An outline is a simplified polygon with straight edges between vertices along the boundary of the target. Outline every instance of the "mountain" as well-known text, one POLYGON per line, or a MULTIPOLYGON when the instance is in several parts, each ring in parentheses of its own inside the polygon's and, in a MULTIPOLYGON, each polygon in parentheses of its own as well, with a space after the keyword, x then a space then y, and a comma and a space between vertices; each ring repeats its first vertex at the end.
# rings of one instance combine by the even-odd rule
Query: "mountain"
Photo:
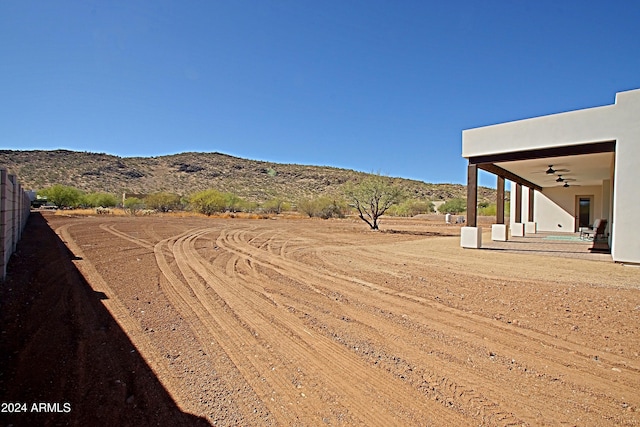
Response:
MULTIPOLYGON (((362 179, 367 173, 331 167, 273 163, 239 158, 220 153, 195 153, 191 152, 155 157, 122 157, 100 153, 81 152, 65 150, 0 150, 0 167, 5 168, 17 176, 25 189, 39 190, 56 184, 72 186, 86 192, 130 193, 145 194, 162 191, 185 195, 211 188, 226 192, 232 192, 246 200, 261 202, 277 197, 292 201, 324 195, 341 194, 341 188, 345 182, 362 179)), ((401 178, 388 178, 404 188, 409 197, 437 201, 466 196, 466 187, 459 184, 432 184, 401 178)), ((483 187, 478 192, 479 200, 495 201, 495 190, 483 187)))

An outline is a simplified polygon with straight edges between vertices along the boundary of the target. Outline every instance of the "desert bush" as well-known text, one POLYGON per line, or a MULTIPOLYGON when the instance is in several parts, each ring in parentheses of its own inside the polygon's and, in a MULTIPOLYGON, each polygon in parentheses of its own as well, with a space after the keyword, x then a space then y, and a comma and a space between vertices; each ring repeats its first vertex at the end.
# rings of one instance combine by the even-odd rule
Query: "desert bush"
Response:
POLYGON ((46 197, 48 202, 50 202, 61 208, 72 208, 80 206, 83 200, 83 193, 78 189, 73 187, 57 184, 48 188, 38 191, 38 195, 46 197))
POLYGON ((224 210, 232 212, 241 212, 244 208, 244 201, 238 196, 232 193, 226 192, 228 193, 220 193, 223 195, 225 202, 224 210))
POLYGON ((323 219, 334 218, 342 218, 345 216, 348 209, 347 204, 345 201, 325 196, 317 199, 318 216, 323 219))
POLYGON ((332 218, 341 218, 345 216, 348 209, 346 202, 343 200, 326 196, 322 196, 315 199, 303 199, 298 202, 296 208, 298 212, 308 215, 310 217, 317 217, 325 219, 332 218))
POLYGON ((313 217, 315 213, 315 205, 313 200, 311 199, 306 198, 299 200, 296 204, 296 210, 300 213, 308 215, 309 217, 313 217))
MULTIPOLYGON (((489 204, 488 203, 484 204, 485 205, 479 204, 478 215, 485 216, 495 216, 497 212, 497 206, 494 202, 494 204, 489 204)), ((509 216, 509 202, 505 202, 505 216, 509 216)))
POLYGON ((434 204, 430 201, 421 200, 415 199, 411 199, 405 201, 398 205, 391 206, 388 211, 388 215, 407 217, 411 217, 420 214, 431 213, 435 211, 434 204))
POLYGON ((189 200, 192 209, 198 212, 209 216, 215 213, 224 211, 227 203, 226 202, 224 194, 214 189, 209 189, 198 192, 192 195, 189 200))
POLYGON ((123 207, 126 212, 131 215, 135 215, 141 210, 145 208, 144 201, 139 198, 135 197, 129 197, 124 200, 123 207))
POLYGON ((449 199, 438 208, 439 212, 443 213, 447 212, 453 214, 458 214, 462 212, 466 211, 466 199, 460 198, 449 199))
POLYGON ((485 216, 495 216, 497 212, 497 205, 495 204, 488 204, 484 206, 479 205, 478 208, 478 215, 485 216))
POLYGON ((224 193, 214 189, 208 189, 194 194, 188 199, 191 206, 191 209, 209 216, 215 213, 223 212, 227 211, 232 212, 238 212, 245 211, 248 207, 252 206, 236 195, 232 193, 224 193))
POLYGON ((166 192, 159 192, 150 194, 145 197, 144 201, 147 207, 151 209, 154 209, 160 212, 168 212, 180 208, 181 199, 178 195, 166 192))
POLYGON ((118 199, 115 195, 107 193, 92 193, 84 195, 82 204, 89 207, 115 207, 118 203, 118 199))
POLYGON ((239 203, 237 205, 237 212, 252 213, 258 211, 260 208, 258 202, 248 201, 241 199, 239 203))
POLYGON ((264 213, 273 214, 278 214, 284 211, 290 210, 291 206, 283 200, 279 198, 274 198, 263 203, 261 208, 264 213))

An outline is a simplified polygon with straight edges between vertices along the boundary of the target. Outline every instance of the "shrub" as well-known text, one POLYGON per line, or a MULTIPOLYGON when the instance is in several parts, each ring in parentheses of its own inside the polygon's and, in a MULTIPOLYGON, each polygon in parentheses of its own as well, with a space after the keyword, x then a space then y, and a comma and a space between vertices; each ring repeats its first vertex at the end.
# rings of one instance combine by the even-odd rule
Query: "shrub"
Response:
POLYGON ((390 215, 407 217, 411 217, 420 214, 430 213, 435 212, 434 205, 431 201, 427 201, 416 199, 409 199, 398 205, 395 205, 388 209, 388 214, 390 215))
POLYGON ((347 211, 347 205, 345 201, 325 196, 314 199, 303 199, 298 202, 296 208, 298 212, 303 213, 311 217, 317 217, 325 219, 332 218, 340 218, 344 217, 347 211))
POLYGON ((232 212, 238 212, 243 210, 244 202, 240 197, 232 193, 221 193, 224 199, 224 210, 232 212))
POLYGON ((77 207, 83 202, 83 194, 80 190, 73 187, 57 184, 53 186, 39 191, 38 194, 47 198, 47 201, 52 203, 61 208, 68 207, 77 207))
POLYGON ((300 213, 307 214, 310 218, 314 216, 315 207, 314 209, 313 199, 300 199, 296 204, 296 205, 295 209, 300 213))
MULTIPOLYGON (((494 204, 488 204, 488 203, 484 205, 486 206, 482 206, 482 204, 479 204, 478 215, 485 216, 495 216, 497 213, 497 206, 494 202, 494 204)), ((509 215, 509 206, 510 208, 509 202, 505 202, 505 216, 508 217, 509 215)))
POLYGON ((278 214, 282 212, 290 209, 290 205, 281 199, 279 198, 275 198, 262 203, 262 209, 265 213, 274 214, 278 214))
POLYGON ((123 207, 125 211, 132 215, 136 215, 137 211, 144 209, 145 207, 144 201, 136 197, 129 197, 124 200, 123 207))
POLYGON ((495 204, 488 204, 484 206, 479 205, 478 211, 478 215, 485 216, 495 216, 497 212, 497 205, 495 204))
POLYGON ((466 211, 466 199, 460 198, 455 198, 447 201, 440 206, 438 210, 442 213, 448 212, 452 214, 458 214, 462 212, 466 211))
POLYGON ((154 209, 160 212, 168 212, 172 210, 179 209, 181 200, 179 196, 175 194, 164 192, 157 192, 146 196, 144 200, 147 207, 151 209, 154 209))
POLYGON ((210 189, 195 193, 190 197, 189 201, 193 210, 206 215, 209 216, 217 212, 223 212, 227 204, 224 194, 214 189, 210 189))
POLYGON ((347 206, 346 202, 328 197, 324 196, 317 199, 317 216, 324 219, 333 218, 343 218, 347 210, 347 206))
POLYGON ((82 203, 86 206, 91 207, 115 207, 118 203, 118 199, 115 195, 107 193, 93 193, 84 195, 82 203))

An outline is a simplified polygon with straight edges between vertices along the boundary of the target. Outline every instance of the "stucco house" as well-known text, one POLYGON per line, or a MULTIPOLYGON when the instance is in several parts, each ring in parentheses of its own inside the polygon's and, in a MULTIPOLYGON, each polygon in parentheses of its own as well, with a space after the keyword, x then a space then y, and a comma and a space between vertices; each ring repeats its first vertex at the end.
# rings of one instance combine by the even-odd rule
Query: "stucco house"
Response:
POLYGON ((462 156, 468 160, 468 187, 467 226, 462 229, 461 246, 471 248, 481 248, 482 230, 477 225, 477 178, 478 168, 497 175, 498 211, 494 233, 506 236, 505 228, 514 236, 538 232, 573 233, 584 227, 592 225, 596 219, 607 219, 607 236, 613 260, 617 262, 640 263, 640 89, 616 93, 614 104, 465 130, 462 134, 462 156), (504 217, 504 180, 512 181, 510 218, 506 225, 504 217))

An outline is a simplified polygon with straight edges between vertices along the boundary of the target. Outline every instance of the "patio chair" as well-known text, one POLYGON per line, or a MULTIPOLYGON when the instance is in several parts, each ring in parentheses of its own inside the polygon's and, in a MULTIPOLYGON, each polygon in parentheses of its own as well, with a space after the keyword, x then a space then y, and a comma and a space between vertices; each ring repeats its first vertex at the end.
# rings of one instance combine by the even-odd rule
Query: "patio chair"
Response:
POLYGON ((593 240, 593 241, 597 240, 598 236, 602 236, 604 237, 607 224, 607 219, 596 219, 593 225, 593 228, 588 228, 584 229, 584 228, 580 230, 580 239, 587 240, 593 240))

